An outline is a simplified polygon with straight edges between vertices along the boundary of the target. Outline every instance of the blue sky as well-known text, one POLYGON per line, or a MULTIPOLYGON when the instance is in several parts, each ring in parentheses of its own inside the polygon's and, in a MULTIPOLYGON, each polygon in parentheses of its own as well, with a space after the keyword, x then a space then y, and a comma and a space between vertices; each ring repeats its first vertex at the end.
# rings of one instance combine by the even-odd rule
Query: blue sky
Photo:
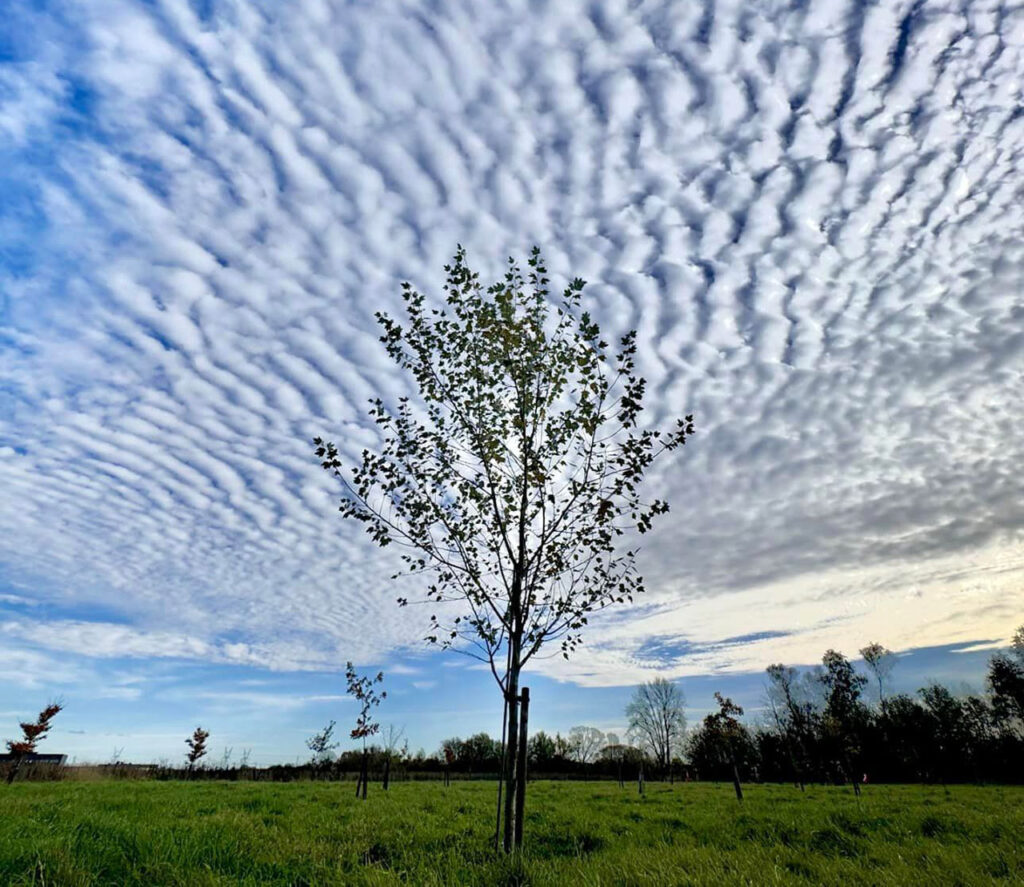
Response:
POLYGON ((11 728, 55 694, 69 703, 55 738, 81 757, 104 760, 116 745, 137 758, 172 756, 196 721, 264 760, 290 760, 325 719, 345 720, 340 673, 346 660, 390 671, 394 722, 407 724, 414 747, 497 721, 487 676, 421 650, 422 613, 394 608, 393 563, 335 515, 332 489, 307 444, 318 433, 335 439, 350 460, 375 440, 365 401, 412 393, 377 345, 372 312, 398 308, 400 280, 437 294, 444 264, 460 241, 485 280, 500 275, 505 257, 540 243, 556 279, 587 278, 589 308, 610 335, 637 328, 653 423, 693 412, 699 434, 651 479, 673 506, 639 555, 650 592, 634 606, 595 621, 578 655, 536 664, 538 727, 616 726, 630 686, 655 675, 682 678, 696 717, 718 685, 755 707, 767 663, 813 664, 829 646, 851 654, 872 639, 907 653, 898 669, 909 687, 939 674, 979 686, 985 658, 1024 620, 1020 408, 1024 386, 1020 76, 1024 16, 999 2, 596 2, 153 2, 56 0, 5 6, 0 45, 0 710, 11 728))

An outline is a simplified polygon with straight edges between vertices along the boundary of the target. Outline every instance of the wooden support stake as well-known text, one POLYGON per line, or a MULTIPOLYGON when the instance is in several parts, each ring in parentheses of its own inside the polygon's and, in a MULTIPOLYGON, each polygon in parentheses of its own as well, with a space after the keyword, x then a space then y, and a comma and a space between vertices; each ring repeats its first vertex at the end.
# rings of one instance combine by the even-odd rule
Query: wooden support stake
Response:
POLYGON ((519 730, 519 741, 517 751, 516 779, 515 788, 516 793, 515 802, 515 846, 518 850, 522 847, 527 769, 528 721, 530 693, 529 688, 523 686, 521 694, 521 706, 519 730))

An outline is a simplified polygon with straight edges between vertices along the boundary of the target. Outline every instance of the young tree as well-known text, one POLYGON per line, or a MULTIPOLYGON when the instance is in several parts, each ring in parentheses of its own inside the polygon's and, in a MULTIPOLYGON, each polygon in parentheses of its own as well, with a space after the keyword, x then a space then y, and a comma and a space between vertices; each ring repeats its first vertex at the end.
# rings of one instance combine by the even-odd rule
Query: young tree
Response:
POLYGON ((738 801, 742 802, 743 796, 737 761, 737 744, 744 737, 745 731, 738 717, 743 715, 743 709, 716 691, 714 696, 719 706, 719 711, 707 716, 705 720, 711 730, 721 737, 723 743, 727 753, 732 772, 735 793, 738 801))
POLYGON ((895 664, 895 654, 877 642, 872 642, 859 651, 862 657, 877 680, 879 693, 879 704, 884 706, 885 701, 883 683, 890 675, 895 664))
POLYGON ((186 755, 188 766, 188 774, 192 774, 198 761, 207 754, 206 741, 209 737, 209 732, 198 726, 192 735, 184 740, 189 749, 186 755))
POLYGON ((716 691, 714 695, 720 710, 705 716, 700 726, 689 736, 687 745, 690 761, 705 777, 709 775, 716 779, 727 771, 732 780, 737 799, 742 802, 743 796, 739 772, 740 761, 749 762, 756 754, 751 736, 738 717, 744 713, 742 708, 716 691))
POLYGON ((365 800, 367 796, 368 762, 366 738, 379 733, 380 725, 372 719, 372 712, 387 696, 386 691, 377 692, 373 687, 383 681, 383 672, 379 672, 374 678, 358 675, 352 663, 348 661, 346 670, 347 690, 360 704, 360 711, 355 727, 350 733, 351 739, 362 739, 362 756, 360 776, 357 782, 356 795, 365 800))
POLYGON ((618 540, 629 528, 644 533, 669 506, 661 500, 643 501, 640 482, 658 455, 681 445, 693 431, 692 417, 685 417, 669 434, 639 428, 646 382, 636 373, 636 333, 627 333, 613 352, 582 304, 583 280, 572 281, 558 306, 550 304, 547 271, 537 248, 532 252, 526 277, 512 259, 504 279, 484 291, 461 246, 446 271, 445 306, 432 309, 408 283, 402 285, 408 324, 378 312, 384 346, 395 364, 411 375, 420 393, 419 405, 403 397, 395 407, 375 399, 371 413, 383 436, 378 452, 364 450, 361 462, 345 477, 338 447, 317 437, 314 442, 322 465, 344 484, 341 515, 362 522, 378 545, 399 544, 409 572, 429 574, 426 599, 440 606, 431 618, 430 642, 473 655, 487 663, 503 695, 508 785, 504 813, 505 851, 521 844, 522 820, 512 801, 518 794, 520 674, 545 645, 558 641, 566 658, 577 647, 590 613, 631 599, 644 588, 635 567, 635 549, 623 549, 618 540))
POLYGON ((668 770, 674 753, 681 745, 685 732, 685 696, 677 683, 661 678, 656 678, 637 687, 626 709, 630 737, 653 757, 656 765, 664 772, 668 770))
POLYGON ((340 745, 333 738, 336 722, 332 719, 323 729, 306 740, 307 748, 312 752, 311 763, 315 768, 323 767, 331 760, 333 751, 340 745))
POLYGON ((38 744, 51 729, 51 721, 63 708, 63 704, 59 702, 52 702, 41 711, 34 722, 21 722, 22 738, 18 740, 6 740, 6 746, 14 759, 8 771, 7 778, 7 785, 13 783, 27 756, 35 753, 38 744))

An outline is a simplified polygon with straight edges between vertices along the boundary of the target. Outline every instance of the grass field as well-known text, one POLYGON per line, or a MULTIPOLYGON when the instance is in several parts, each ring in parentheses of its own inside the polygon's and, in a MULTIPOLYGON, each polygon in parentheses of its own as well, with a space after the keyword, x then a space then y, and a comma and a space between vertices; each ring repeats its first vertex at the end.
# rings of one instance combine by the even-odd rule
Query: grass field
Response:
POLYGON ((3 788, 0 824, 0 883, 7 885, 384 885, 573 885, 874 884, 881 885, 1024 884, 1024 788, 972 787, 868 786, 859 802, 847 788, 811 787, 803 795, 790 786, 750 786, 742 808, 734 799, 731 786, 711 784, 649 785, 645 798, 611 783, 535 783, 530 786, 527 805, 527 850, 521 861, 498 859, 490 848, 494 809, 494 785, 489 783, 399 783, 386 794, 375 785, 367 802, 355 800, 351 783, 301 783, 279 784, 127 781, 88 783, 25 783, 3 788))

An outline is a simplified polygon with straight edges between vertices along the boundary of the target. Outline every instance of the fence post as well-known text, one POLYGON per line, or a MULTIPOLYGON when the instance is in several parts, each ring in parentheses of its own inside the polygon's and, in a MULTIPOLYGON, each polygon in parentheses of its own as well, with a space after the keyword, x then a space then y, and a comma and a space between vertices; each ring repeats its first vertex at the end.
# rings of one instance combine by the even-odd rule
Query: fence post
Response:
POLYGON ((516 791, 515 804, 515 848, 521 848, 523 840, 524 815, 527 774, 527 755, 528 723, 530 692, 528 687, 523 687, 521 693, 521 705, 519 731, 519 742, 517 752, 518 761, 516 767, 517 778, 515 787, 516 791))

